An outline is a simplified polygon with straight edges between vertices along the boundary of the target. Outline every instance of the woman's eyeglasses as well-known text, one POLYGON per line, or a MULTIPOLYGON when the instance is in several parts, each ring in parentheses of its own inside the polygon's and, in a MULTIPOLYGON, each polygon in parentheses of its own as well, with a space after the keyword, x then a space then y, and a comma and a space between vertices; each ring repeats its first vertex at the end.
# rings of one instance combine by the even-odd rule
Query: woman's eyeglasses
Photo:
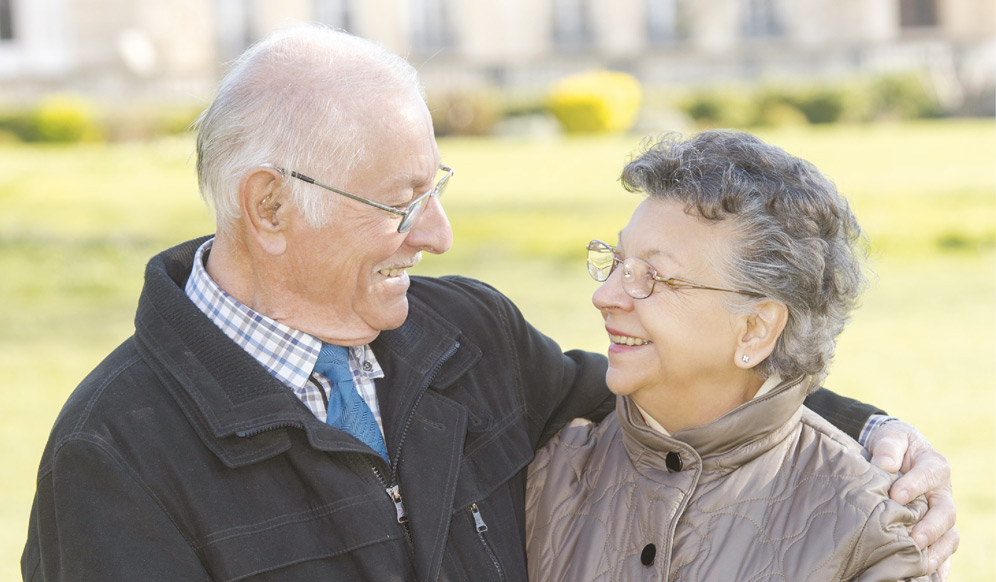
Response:
POLYGON ((706 285, 673 277, 661 277, 653 266, 644 260, 634 257, 621 259, 616 255, 614 247, 600 240, 593 240, 587 244, 587 265, 590 276, 598 282, 605 282, 618 266, 622 266, 622 283, 624 291, 635 300, 649 297, 654 291, 656 284, 660 282, 673 289, 697 289, 712 290, 735 293, 755 297, 764 297, 761 294, 749 291, 737 290, 706 285))

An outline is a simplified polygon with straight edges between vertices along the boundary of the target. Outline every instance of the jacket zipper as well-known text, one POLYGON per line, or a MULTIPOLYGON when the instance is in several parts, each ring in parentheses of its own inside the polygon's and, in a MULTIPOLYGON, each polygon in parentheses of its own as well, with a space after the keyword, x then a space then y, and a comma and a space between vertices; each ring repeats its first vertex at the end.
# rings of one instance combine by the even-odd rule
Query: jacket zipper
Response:
MULTIPOLYGON (((410 551, 415 551, 407 515, 400 490, 400 486, 396 478, 397 469, 400 464, 401 451, 413 418, 409 414, 402 432, 398 447, 398 453, 393 464, 389 463, 392 478, 390 483, 384 477, 381 471, 371 462, 371 468, 384 489, 395 508, 398 523, 403 526, 410 551)), ((456 343, 438 360, 430 371, 420 389, 419 394, 413 405, 413 409, 417 407, 431 382, 442 366, 457 350, 460 344, 456 343)), ((283 423, 237 433, 238 437, 251 437, 270 430, 292 427, 304 428, 301 423, 283 423)), ((488 530, 482 519, 478 526, 478 534, 500 575, 502 574, 499 562, 483 538, 483 532, 488 530)), ((475 518, 475 522, 480 519, 479 512, 475 518)), ((324 391, 321 391, 324 399, 324 391)))
POLYGON ((299 422, 284 422, 275 424, 263 426, 252 430, 235 432, 236 436, 243 438, 253 437, 266 432, 287 428, 298 428, 303 429, 304 425, 299 422))
POLYGON ((488 527, 482 517, 478 505, 474 503, 469 507, 471 512, 478 538, 488 556, 491 560, 500 580, 505 580, 505 578, 500 562, 483 534, 488 531, 488 527))
MULTIPOLYGON (((437 361, 427 376, 425 381, 420 388, 417 398, 413 404, 412 409, 416 409, 430 384, 442 366, 457 350, 460 344, 457 342, 437 361)), ((399 440, 398 451, 397 456, 390 465, 392 472, 392 476, 396 473, 400 463, 401 452, 403 449, 403 444, 405 440, 413 419, 413 415, 408 415, 399 440)))
POLYGON ((372 464, 371 467, 375 475, 384 487, 385 491, 395 507, 397 519, 397 523, 405 525, 408 523, 407 513, 404 507, 399 485, 395 483, 389 485, 378 468, 372 464))
MULTIPOLYGON (((383 486, 385 491, 395 508, 398 523, 403 526, 410 549, 414 553, 414 545, 406 511, 400 489, 400 485, 397 481, 397 470, 400 464, 401 452, 412 421, 412 414, 407 419, 399 440, 398 453, 393 462, 388 464, 391 471, 391 481, 386 480, 382 473, 374 464, 370 465, 374 473, 383 486)), ((413 405, 413 409, 417 407, 431 382, 441 367, 459 348, 459 342, 441 357, 430 371, 420 389, 419 394, 413 405)))
MULTIPOLYGON (((400 491, 400 486, 396 483, 388 484, 382 473, 375 465, 371 464, 371 467, 375 475, 394 505, 397 518, 397 523, 401 524, 404 528, 410 549, 412 546, 411 533, 408 524, 407 512, 404 507, 403 500, 400 491)), ((290 422, 264 426, 250 431, 244 431, 235 433, 239 437, 246 438, 253 437, 268 431, 277 430, 284 428, 304 428, 302 423, 290 422)))
POLYGON ((397 523, 401 525, 405 533, 410 556, 414 556, 414 546, 407 515, 400 491, 400 486, 396 483, 388 484, 382 473, 375 465, 371 464, 371 469, 382 486, 387 495, 395 507, 397 523))

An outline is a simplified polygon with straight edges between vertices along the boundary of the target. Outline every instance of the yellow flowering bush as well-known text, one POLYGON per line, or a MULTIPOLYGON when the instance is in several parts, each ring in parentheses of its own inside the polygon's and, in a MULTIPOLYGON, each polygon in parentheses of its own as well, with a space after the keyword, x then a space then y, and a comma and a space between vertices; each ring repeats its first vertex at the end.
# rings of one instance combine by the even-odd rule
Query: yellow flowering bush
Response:
POLYGON ((565 77, 554 83, 548 96, 548 109, 557 119, 567 133, 619 133, 631 129, 635 122, 642 102, 642 90, 639 81, 633 76, 623 72, 602 70, 565 77))

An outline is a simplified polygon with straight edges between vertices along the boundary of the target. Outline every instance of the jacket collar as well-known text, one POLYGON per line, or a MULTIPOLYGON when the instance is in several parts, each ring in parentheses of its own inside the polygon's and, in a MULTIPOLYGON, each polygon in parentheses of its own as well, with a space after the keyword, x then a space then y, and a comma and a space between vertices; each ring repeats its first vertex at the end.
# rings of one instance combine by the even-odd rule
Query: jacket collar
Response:
MULTIPOLYGON (((634 460, 648 457, 647 452, 683 451, 686 455, 700 458, 704 466, 721 465, 731 467, 739 466, 766 452, 784 437, 794 424, 794 420, 800 413, 803 402, 815 379, 801 376, 784 382, 769 392, 741 405, 708 424, 681 430, 670 436, 663 435, 648 426, 630 396, 617 397, 617 414, 627 452, 634 460)), ((653 453, 650 458, 661 457, 653 453)))
POLYGON ((432 296, 420 297, 420 278, 413 278, 409 296, 409 315, 404 324, 396 330, 381 333, 372 345, 386 376, 378 382, 378 393, 392 466, 401 482, 411 523, 420 523, 420 535, 412 537, 418 579, 437 579, 449 535, 450 519, 439 519, 440 514, 447 515, 454 503, 468 420, 467 410, 445 395, 448 388, 483 356, 481 349, 467 340, 456 327, 433 308, 432 296), (402 449, 415 451, 418 456, 401 463, 402 449))
MULTIPOLYGON (((181 406, 204 441, 228 466, 242 466, 280 453, 291 447, 285 428, 304 429, 311 446, 326 450, 363 450, 360 446, 316 419, 294 394, 219 330, 188 298, 183 290, 197 248, 209 237, 199 238, 162 252, 149 262, 136 316, 136 343, 141 354, 181 406)), ((372 345, 390 383, 377 381, 383 421, 392 433, 386 440, 398 447, 407 416, 435 374, 434 385, 445 387, 481 357, 477 346, 460 345, 460 332, 427 310, 422 303, 410 300, 410 318, 398 329, 381 333, 372 345)), ((388 451, 393 460, 398 451, 388 451)))
MULTIPOLYGON (((481 358, 482 353, 479 347, 468 342, 455 327, 434 310, 429 304, 409 292, 409 314, 405 322, 398 329, 381 332, 371 345, 384 372, 384 378, 377 380, 378 397, 380 401, 382 418, 390 447, 396 447, 405 440, 411 412, 419 403, 431 383, 434 390, 443 392, 481 358)), ((412 277, 412 286, 419 285, 419 278, 412 277)), ((393 463, 397 451, 388 451, 393 463)))

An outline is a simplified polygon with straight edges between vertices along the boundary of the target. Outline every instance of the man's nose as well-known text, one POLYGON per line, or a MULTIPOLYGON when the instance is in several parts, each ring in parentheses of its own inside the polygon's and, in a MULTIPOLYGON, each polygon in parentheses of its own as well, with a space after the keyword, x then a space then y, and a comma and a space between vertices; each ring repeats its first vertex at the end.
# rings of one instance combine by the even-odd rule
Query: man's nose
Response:
POLYGON ((434 196, 430 196, 422 213, 408 235, 406 243, 410 246, 435 254, 441 254, 447 252, 452 245, 453 235, 450 223, 440 200, 434 196))

